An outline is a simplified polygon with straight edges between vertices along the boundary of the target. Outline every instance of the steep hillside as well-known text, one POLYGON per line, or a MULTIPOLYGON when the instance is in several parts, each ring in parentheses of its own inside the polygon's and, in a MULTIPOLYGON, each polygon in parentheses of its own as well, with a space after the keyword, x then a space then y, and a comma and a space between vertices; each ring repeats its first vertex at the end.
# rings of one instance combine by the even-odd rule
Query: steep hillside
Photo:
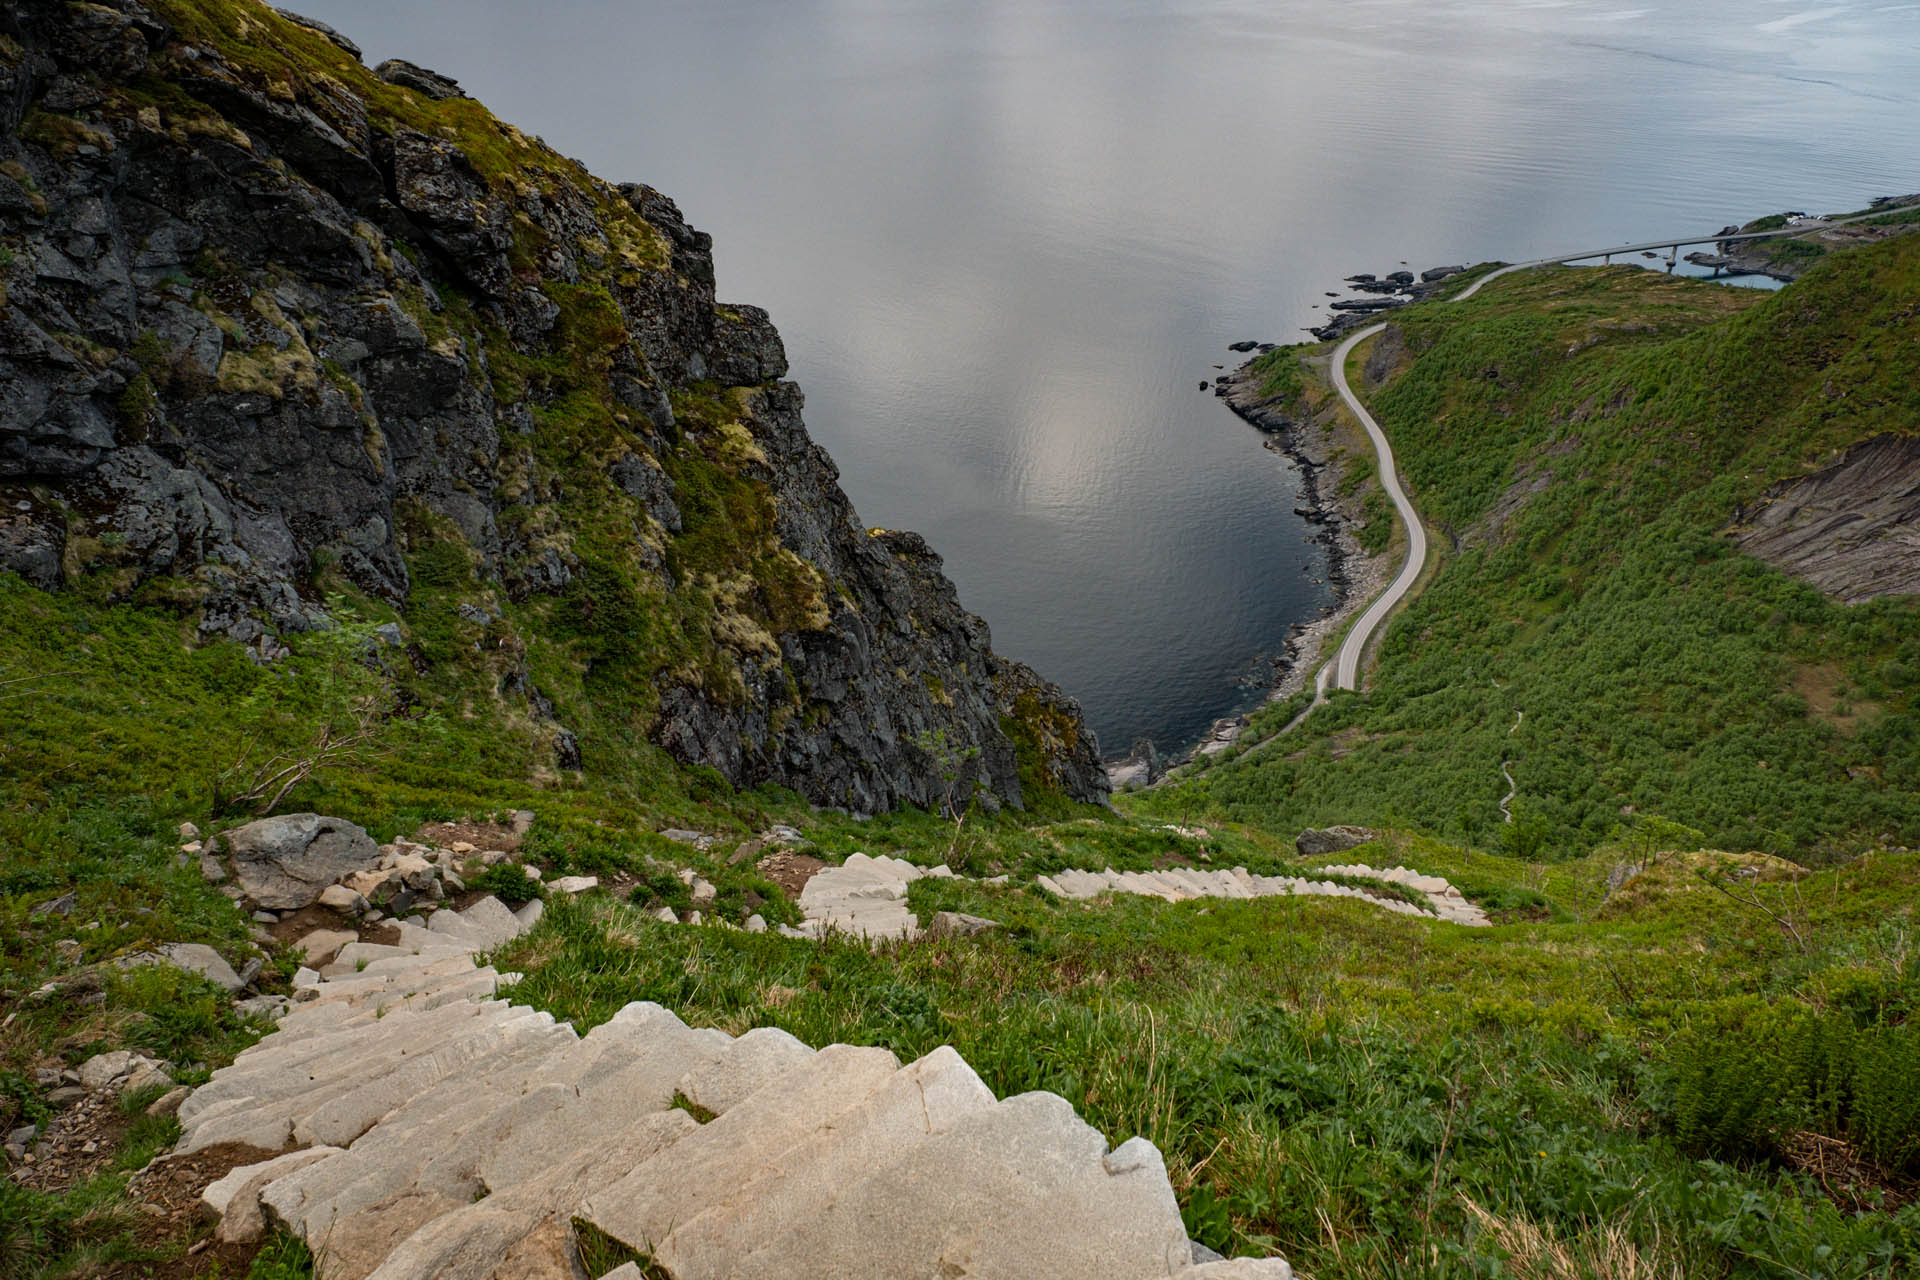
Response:
POLYGON ((1412 493, 1440 547, 1439 572, 1387 632, 1365 697, 1340 696, 1292 736, 1150 803, 1156 812, 1223 811, 1282 827, 1316 821, 1397 818, 1483 840, 1498 831, 1525 850, 1580 854, 1650 811, 1699 829, 1722 848, 1757 848, 1804 860, 1842 854, 1873 840, 1920 843, 1920 609, 1910 593, 1912 438, 1920 419, 1920 236, 1829 255, 1797 283, 1771 296, 1626 268, 1535 271, 1497 281, 1471 301, 1408 309, 1349 371, 1392 438, 1412 493), (1519 822, 1503 823, 1504 767, 1516 781, 1519 822), (1801 581, 1740 550, 1745 544, 1806 578, 1801 581))
MULTIPOLYGON (((1350 1280, 1617 1277, 1638 1280, 1897 1280, 1920 1273, 1920 852, 1920 610, 1910 589, 1920 392, 1920 237, 1829 254, 1773 298, 1626 268, 1510 275, 1466 303, 1410 307, 1350 370, 1388 428, 1442 553, 1359 695, 1339 694, 1290 734, 1110 807, 1073 703, 991 648, 919 538, 861 527, 813 443, 765 314, 714 302, 711 249, 661 194, 601 183, 417 66, 364 67, 345 38, 245 0, 31 1, 0 10, 0 1280, 336 1279, 347 1245, 405 1250, 452 1218, 489 1224, 453 1274, 492 1274, 708 1276, 598 1224, 558 1172, 640 1158, 619 1136, 651 1110, 708 1154, 699 1183, 735 1203, 796 1203, 738 1168, 762 1161, 868 1275, 920 1270, 895 1236, 1086 1234, 1090 1216, 1026 1175, 957 1214, 985 1160, 927 1159, 908 1180, 868 1121, 800 1129, 791 1075, 758 1076, 750 1127, 671 1063, 540 1077, 516 1037, 625 1039, 665 1005, 679 1041, 854 1046, 864 1059, 959 1051, 995 1097, 1053 1092, 1089 1124, 1075 1168, 1156 1179, 1158 1261, 1096 1274, 1174 1277, 1217 1252, 1270 1259, 1199 1273, 1350 1280), (335 1220, 235 1186, 217 1230, 201 1205, 229 1174, 323 1135, 301 1124, 325 1104, 330 1121, 431 1117, 354 1137, 335 1220), (498 994, 515 1039, 439 1033, 498 994), (292 1010, 307 1050, 232 1065, 292 1010), (862 1186, 900 1206, 839 1231, 862 1186)), ((1368 549, 1403 540, 1358 458, 1358 439, 1332 435, 1326 479, 1368 549)), ((1323 345, 1264 356, 1260 386, 1314 431, 1328 412, 1323 345)), ((1007 1168, 1045 1173, 1050 1147, 1009 1130, 1007 1168)), ((882 1113, 934 1127, 931 1089, 882 1113)), ((1300 699, 1262 711, 1250 744, 1300 710, 1300 699)))
MULTIPOLYGON (((492 767, 524 779, 574 770, 619 778, 653 745, 742 787, 772 782, 859 813, 979 792, 1015 805, 1049 795, 1098 800, 1106 782, 1075 704, 1031 672, 992 653, 986 625, 960 608, 935 554, 915 535, 860 528, 830 459, 808 439, 778 334, 760 309, 716 304, 710 242, 648 186, 611 186, 492 116, 447 79, 401 62, 368 71, 345 38, 246 0, 30 1, 0 14, 0 567, 97 609, 132 607, 171 642, 238 642, 270 661, 340 623, 387 624, 397 713, 432 712, 491 739, 492 767)), ((14 678, 89 666, 88 655, 15 643, 5 654, 14 678)), ((16 641, 49 607, 8 587, 5 602, 16 641)))

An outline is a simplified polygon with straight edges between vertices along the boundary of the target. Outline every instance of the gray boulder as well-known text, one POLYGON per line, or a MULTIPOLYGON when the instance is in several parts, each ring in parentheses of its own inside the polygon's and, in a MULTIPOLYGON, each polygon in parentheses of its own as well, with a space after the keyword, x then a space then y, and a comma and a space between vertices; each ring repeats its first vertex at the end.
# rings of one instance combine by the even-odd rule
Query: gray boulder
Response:
POLYGON ((317 901, 323 891, 343 876, 377 866, 382 856, 379 848, 365 830, 345 820, 308 813, 262 819, 230 831, 224 837, 232 858, 234 879, 249 900, 261 908, 296 911, 317 901))
POLYGON ((1302 856, 1322 856, 1352 849, 1375 839, 1377 833, 1365 828, 1343 825, 1322 829, 1309 829, 1302 831, 1296 840, 1296 848, 1302 856))
POLYGON ((215 949, 204 944, 175 943, 161 946, 155 951, 136 955, 123 962, 128 966, 147 963, 163 963, 188 972, 199 974, 229 992, 239 991, 246 983, 215 949))
POLYGON ((121 1050, 96 1055, 80 1065, 79 1074, 81 1088, 94 1092, 110 1090, 116 1093, 130 1093, 162 1084, 170 1086, 174 1083, 157 1060, 131 1051, 121 1050))
POLYGON ((963 913, 953 912, 938 912, 933 918, 927 931, 931 937, 952 937, 961 938, 974 936, 1000 927, 999 922, 963 913))

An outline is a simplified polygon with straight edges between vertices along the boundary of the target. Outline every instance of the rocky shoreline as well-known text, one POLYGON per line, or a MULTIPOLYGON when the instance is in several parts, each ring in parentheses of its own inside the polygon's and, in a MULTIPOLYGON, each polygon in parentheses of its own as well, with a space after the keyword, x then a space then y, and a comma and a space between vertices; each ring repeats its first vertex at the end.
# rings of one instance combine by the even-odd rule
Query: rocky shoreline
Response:
MULTIPOLYGON (((1328 550, 1328 580, 1337 599, 1314 620, 1289 627, 1276 667, 1284 673, 1272 689, 1268 702, 1283 700, 1303 688, 1318 664, 1325 642, 1386 585, 1389 565, 1367 554, 1355 538, 1356 516, 1343 510, 1334 495, 1338 479, 1324 429, 1285 396, 1263 396, 1251 364, 1277 344, 1247 340, 1229 344, 1229 350, 1250 357, 1241 367, 1202 384, 1265 437, 1264 446, 1293 460, 1304 477, 1309 502, 1295 511, 1319 529, 1313 539, 1328 550)), ((1415 273, 1405 269, 1380 274, 1358 273, 1343 279, 1354 298, 1328 291, 1330 319, 1305 331, 1321 342, 1334 342, 1395 310, 1432 297, 1468 267, 1452 264, 1415 273)), ((1172 768, 1196 758, 1219 754, 1235 744, 1249 721, 1245 714, 1220 718, 1198 742, 1178 754, 1161 757, 1150 740, 1137 741, 1129 755, 1104 762, 1113 791, 1155 784, 1172 768)), ((1775 241, 1720 241, 1713 252, 1686 254, 1689 262, 1731 275, 1763 274, 1787 282, 1795 279, 1823 254, 1780 256, 1775 241)), ((1823 249, 1849 247, 1910 229, 1909 224, 1821 227, 1825 219, 1790 213, 1780 216, 1804 222, 1810 238, 1823 249)), ((1920 222, 1920 194, 1875 198, 1868 209, 1888 213, 1910 208, 1920 222)), ((1764 220, 1724 227, 1724 236, 1757 229, 1764 220)))
MULTIPOLYGON (((1308 685, 1329 637, 1339 632, 1388 582, 1391 567, 1384 557, 1370 556, 1357 539, 1358 515, 1343 508, 1336 494, 1340 475, 1323 421, 1301 412, 1303 406, 1285 396, 1265 396, 1251 361, 1213 381, 1211 389, 1240 418, 1262 434, 1264 447, 1290 459, 1301 472, 1307 501, 1294 511, 1315 528, 1310 540, 1326 550, 1326 581, 1333 589, 1335 599, 1310 621, 1297 622, 1288 629, 1274 666, 1283 673, 1268 695, 1267 703, 1287 699, 1308 685)), ((1176 755, 1160 756, 1150 741, 1137 742, 1128 756, 1105 762, 1114 792, 1155 784, 1177 765, 1223 752, 1237 741, 1249 723, 1248 713, 1219 718, 1201 739, 1176 755)), ((1235 343, 1233 350, 1261 354, 1273 349, 1272 344, 1235 343)))
MULTIPOLYGON (((1823 252, 1782 254, 1780 240, 1718 241, 1712 253, 1698 251, 1684 255, 1686 262, 1729 276, 1763 275, 1786 283, 1796 280, 1828 250, 1855 247, 1910 230, 1914 222, 1920 222, 1920 194, 1875 197, 1867 207, 1874 214, 1893 214, 1905 209, 1913 211, 1913 221, 1882 225, 1852 225, 1824 226, 1828 218, 1795 211, 1776 216, 1787 218, 1787 226, 1804 228, 1806 240, 1823 252)), ((1761 229, 1765 219, 1737 226, 1729 223, 1720 234, 1732 235, 1761 229)))
MULTIPOLYGON (((1301 472, 1307 501, 1294 512, 1316 528, 1310 539, 1326 550, 1326 581, 1333 589, 1335 600, 1310 621, 1294 623, 1286 633, 1279 665, 1284 672, 1267 701, 1285 700, 1308 686, 1329 637, 1339 632, 1386 584, 1391 574, 1385 557, 1370 555, 1357 539, 1358 513, 1343 507, 1336 493, 1341 476, 1323 420, 1300 412, 1301 406, 1282 397, 1264 396, 1250 362, 1215 381, 1214 392, 1235 414, 1263 435, 1263 447, 1289 458, 1301 472)), ((1215 755, 1233 745, 1246 725, 1248 716, 1224 717, 1190 753, 1190 757, 1215 755)))
POLYGON ((1369 273, 1360 273, 1344 278, 1350 291, 1369 295, 1362 298, 1338 298, 1327 305, 1333 314, 1326 324, 1306 329, 1319 341, 1336 341, 1353 330, 1371 323, 1387 312, 1425 300, 1437 293, 1447 280, 1469 270, 1466 266, 1457 264, 1426 269, 1416 278, 1413 272, 1401 269, 1379 277, 1369 273))
MULTIPOLYGON (((1336 496, 1339 475, 1327 439, 1325 419, 1315 420, 1295 398, 1264 395, 1252 363, 1277 345, 1249 340, 1229 344, 1229 350, 1249 357, 1246 363, 1199 387, 1210 391, 1265 437, 1264 446, 1291 459, 1302 473, 1308 502, 1294 511, 1317 528, 1311 540, 1325 548, 1328 560, 1327 581, 1334 588, 1335 600, 1314 619, 1290 626, 1274 666, 1283 673, 1270 692, 1268 703, 1289 698, 1307 685, 1328 637, 1337 632, 1388 583, 1390 565, 1366 552, 1356 538, 1357 514, 1343 509, 1336 496)), ((1359 273, 1344 278, 1349 290, 1362 297, 1338 298, 1328 305, 1333 315, 1325 324, 1307 329, 1319 341, 1335 341, 1392 311, 1431 297, 1449 280, 1469 268, 1450 264, 1416 273, 1402 269, 1381 274, 1359 273)), ((1113 791, 1152 785, 1181 763, 1224 752, 1237 741, 1249 722, 1248 714, 1220 718, 1198 742, 1178 754, 1162 757, 1148 740, 1137 741, 1127 756, 1104 762, 1113 791)))

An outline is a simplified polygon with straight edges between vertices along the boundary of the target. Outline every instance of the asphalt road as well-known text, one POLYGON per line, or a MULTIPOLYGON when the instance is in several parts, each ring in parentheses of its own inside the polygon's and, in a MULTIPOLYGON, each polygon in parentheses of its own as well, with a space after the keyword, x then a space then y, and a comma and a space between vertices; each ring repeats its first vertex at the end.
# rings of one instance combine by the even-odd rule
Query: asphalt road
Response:
MULTIPOLYGON (((1423 569, 1428 547, 1427 535, 1417 513, 1402 488, 1391 446, 1381 428, 1350 388, 1344 367, 1355 346, 1385 329, 1385 321, 1351 333, 1332 353, 1333 382, 1343 401, 1361 423, 1375 448, 1381 482, 1409 534, 1408 555, 1397 576, 1354 624, 1334 658, 1316 673, 1316 702, 1332 688, 1357 690, 1361 662, 1372 636, 1395 606, 1404 598, 1423 569)), ((1527 269, 1620 254, 1699 243, 1711 243, 1797 236, 1878 216, 1885 210, 1850 218, 1801 225, 1768 231, 1672 239, 1562 255, 1501 267, 1482 276, 1452 301, 1468 299, 1490 282, 1505 275, 1527 269)))

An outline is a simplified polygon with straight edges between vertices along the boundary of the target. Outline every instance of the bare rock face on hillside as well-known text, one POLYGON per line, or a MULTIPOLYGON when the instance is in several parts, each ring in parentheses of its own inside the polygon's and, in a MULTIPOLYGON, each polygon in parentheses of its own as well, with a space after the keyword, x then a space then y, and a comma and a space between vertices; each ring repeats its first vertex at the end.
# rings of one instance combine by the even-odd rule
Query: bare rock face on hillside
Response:
POLYGON ((1837 462, 1803 478, 1773 487, 1756 511, 1740 514, 1732 534, 1742 549, 1806 581, 1847 604, 1857 604, 1883 596, 1920 594, 1920 437, 1883 435, 1854 446, 1837 462))
POLYGON ((1303 856, 1323 856, 1356 848, 1377 838, 1377 833, 1369 829, 1350 825, 1340 825, 1328 828, 1303 830, 1296 839, 1296 850, 1303 856))
POLYGON ((804 425, 779 335, 763 310, 716 303, 711 242, 650 186, 609 184, 488 115, 444 76, 398 61, 368 70, 342 35, 248 0, 25 0, 0 14, 0 565, 51 591, 83 581, 116 597, 167 601, 210 638, 231 637, 272 661, 285 634, 330 625, 326 583, 345 584, 415 615, 422 582, 467 598, 439 602, 459 647, 492 655, 505 716, 544 728, 557 768, 592 770, 606 759, 524 662, 531 636, 566 647, 575 670, 619 672, 613 709, 609 755, 635 727, 687 764, 711 766, 736 785, 784 784, 821 803, 867 812, 944 795, 940 754, 1005 803, 1021 804, 1021 769, 1084 801, 1104 797, 1106 781, 1076 704, 1029 671, 992 653, 987 626, 961 607, 936 555, 916 536, 865 529, 804 425))

